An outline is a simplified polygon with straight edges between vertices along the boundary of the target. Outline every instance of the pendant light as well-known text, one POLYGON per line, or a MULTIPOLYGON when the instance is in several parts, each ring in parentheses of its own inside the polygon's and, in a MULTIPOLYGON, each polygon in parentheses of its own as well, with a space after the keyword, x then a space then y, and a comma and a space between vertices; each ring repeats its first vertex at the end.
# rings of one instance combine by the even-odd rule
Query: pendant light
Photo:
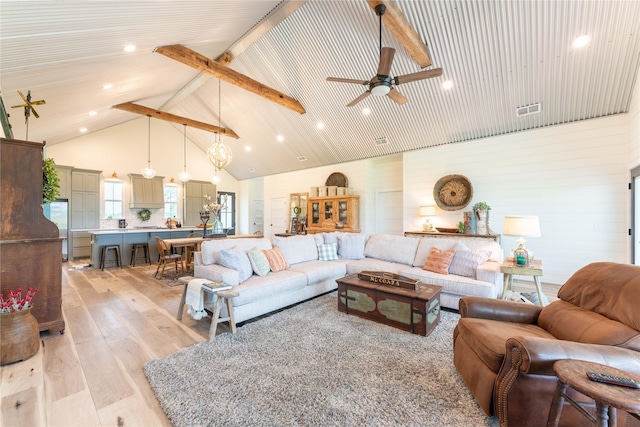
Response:
POLYGON ((146 168, 142 169, 142 173, 143 177, 147 179, 151 179, 155 177, 156 173, 156 171, 150 167, 150 143, 151 145, 150 130, 151 117, 149 114, 148 117, 148 163, 146 168))
MULTIPOLYGON (((207 156, 210 162, 214 165, 215 171, 214 179, 212 177, 212 183, 216 178, 218 183, 220 178, 217 178, 217 172, 221 170, 231 162, 232 158, 232 153, 229 147, 220 142, 220 134, 218 131, 217 140, 207 151, 207 156)), ((220 78, 219 80, 219 107, 218 111, 219 119, 219 127, 221 127, 221 93, 220 78)))
POLYGON ((184 183, 188 182, 190 180, 191 176, 187 171, 186 166, 186 131, 187 125, 183 123, 184 129, 183 128, 183 133, 184 139, 183 137, 184 155, 184 167, 183 171, 179 174, 179 180, 184 183))

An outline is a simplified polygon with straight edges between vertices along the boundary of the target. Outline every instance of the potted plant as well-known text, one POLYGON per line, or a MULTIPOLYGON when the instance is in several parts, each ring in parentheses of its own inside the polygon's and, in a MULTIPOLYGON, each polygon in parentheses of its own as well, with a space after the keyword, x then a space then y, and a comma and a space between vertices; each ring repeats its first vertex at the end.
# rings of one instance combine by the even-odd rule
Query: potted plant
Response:
POLYGON ((492 208, 485 202, 479 202, 473 205, 473 210, 477 220, 476 229, 478 234, 482 235, 486 235, 490 234, 489 223, 489 212, 492 208))
POLYGON ((32 306, 32 300, 38 291, 38 289, 27 288, 25 294, 19 287, 16 291, 10 290, 7 295, 0 294, 0 365, 3 365, 14 362, 27 359, 37 353, 40 347, 39 336, 39 327, 37 321, 31 312, 32 306))

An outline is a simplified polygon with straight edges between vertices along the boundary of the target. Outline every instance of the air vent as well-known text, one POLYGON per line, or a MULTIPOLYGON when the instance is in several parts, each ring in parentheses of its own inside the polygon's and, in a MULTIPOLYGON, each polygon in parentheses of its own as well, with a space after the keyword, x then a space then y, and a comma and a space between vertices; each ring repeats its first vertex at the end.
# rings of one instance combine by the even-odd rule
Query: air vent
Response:
POLYGON ((255 168, 248 168, 248 172, 253 173, 256 171, 255 168))
POLYGON ((298 155, 297 160, 301 162, 306 161, 307 161, 307 158, 304 156, 299 156, 298 155))
POLYGON ((516 111, 517 116, 520 117, 538 113, 541 111, 541 107, 540 103, 535 103, 537 104, 532 104, 530 105, 517 108, 516 111))
POLYGON ((375 144, 378 145, 383 145, 388 144, 389 141, 384 137, 380 138, 378 138, 374 140, 375 144))

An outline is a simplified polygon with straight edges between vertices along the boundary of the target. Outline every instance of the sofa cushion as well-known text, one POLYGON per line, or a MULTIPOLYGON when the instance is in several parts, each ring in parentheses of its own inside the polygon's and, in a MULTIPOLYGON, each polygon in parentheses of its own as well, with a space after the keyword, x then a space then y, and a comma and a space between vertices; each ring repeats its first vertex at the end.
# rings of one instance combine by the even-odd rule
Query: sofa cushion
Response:
POLYGON ((364 255, 366 236, 363 234, 358 234, 344 233, 338 235, 338 240, 339 244, 338 249, 338 254, 340 258, 357 260, 365 258, 365 253, 364 255))
POLYGON ((255 247, 247 253, 253 270, 255 274, 262 277, 266 276, 270 271, 270 265, 268 260, 265 254, 260 250, 255 247))
POLYGON ((495 373, 499 371, 505 355, 507 339, 517 336, 528 336, 555 339, 552 335, 543 329, 533 324, 523 324, 484 319, 472 318, 461 318, 458 323, 456 329, 459 333, 459 337, 464 339, 469 346, 484 363, 485 365, 495 373))
POLYGON ((234 246, 238 246, 246 252, 255 247, 259 249, 271 249, 272 247, 271 241, 267 238, 260 238, 225 239, 216 239, 206 240, 202 242, 201 247, 202 262, 204 265, 219 264, 220 262, 220 251, 224 249, 228 250, 234 246))
POLYGON ((322 233, 323 239, 325 244, 334 243, 338 243, 338 236, 345 234, 344 232, 332 232, 330 233, 322 233))
POLYGON ((287 262, 279 248, 275 247, 273 249, 267 250, 263 250, 263 252, 267 258, 269 262, 270 267, 272 272, 279 272, 284 270, 288 268, 289 266, 287 262))
POLYGON ((270 298, 277 294, 288 293, 307 286, 308 282, 305 274, 296 271, 288 270, 284 270, 276 273, 271 273, 263 278, 255 275, 251 277, 235 289, 239 292, 239 295, 232 300, 234 306, 239 306, 270 298))
POLYGON ((318 252, 318 256, 319 260, 324 261, 330 261, 338 259, 337 248, 337 243, 331 243, 329 244, 318 244, 317 246, 318 252))
POLYGON ((454 248, 457 243, 455 240, 451 239, 424 237, 426 238, 416 239, 418 243, 412 262, 407 264, 417 267, 421 267, 424 265, 432 247, 435 247, 441 250, 449 250, 454 248))
POLYGON ((289 237, 280 237, 276 236, 273 240, 273 246, 278 247, 286 259, 288 264, 291 265, 306 261, 317 260, 318 258, 317 244, 313 235, 297 235, 289 237))
POLYGON ((491 298, 496 298, 498 293, 495 284, 474 279, 450 274, 446 275, 440 274, 425 270, 419 267, 403 268, 397 272, 404 276, 419 280, 425 284, 443 286, 443 293, 461 296, 467 295, 491 298))
POLYGON ((480 249, 472 250, 462 242, 458 242, 454 248, 455 252, 453 259, 449 268, 449 273, 476 279, 477 275, 476 272, 478 266, 485 263, 489 259, 491 252, 487 249, 480 249))
POLYGON ((429 271, 442 274, 448 274, 449 267, 456 251, 450 250, 443 251, 437 248, 433 247, 422 268, 429 271))
MULTIPOLYGON (((415 257, 417 248, 420 240, 418 239, 387 234, 373 234, 367 241, 364 253, 368 257, 402 264, 411 265, 415 257)), ((424 265, 424 261, 420 266, 424 265)))
POLYGON ((226 250, 220 250, 220 264, 225 267, 238 271, 239 275, 239 283, 241 283, 248 279, 253 273, 252 267, 246 252, 238 246, 234 246, 233 248, 226 250))
POLYGON ((346 276, 346 264, 343 262, 334 261, 328 262, 316 260, 317 261, 310 261, 293 265, 289 267, 289 270, 304 273, 307 277, 309 285, 314 285, 329 280, 333 280, 346 276))
POLYGON ((355 274, 365 270, 374 270, 395 273, 407 268, 408 265, 381 260, 373 258, 366 258, 359 260, 350 260, 346 263, 347 267, 347 274, 355 274))

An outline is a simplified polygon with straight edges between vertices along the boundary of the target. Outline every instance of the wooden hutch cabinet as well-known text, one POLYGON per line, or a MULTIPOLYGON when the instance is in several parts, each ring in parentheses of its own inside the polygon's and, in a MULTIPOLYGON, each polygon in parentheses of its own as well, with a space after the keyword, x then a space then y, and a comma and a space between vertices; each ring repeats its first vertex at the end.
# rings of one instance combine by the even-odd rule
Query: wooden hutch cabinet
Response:
POLYGON ((337 231, 352 232, 359 233, 359 196, 355 195, 341 195, 343 196, 313 197, 308 199, 308 210, 307 233, 315 233, 337 231))

